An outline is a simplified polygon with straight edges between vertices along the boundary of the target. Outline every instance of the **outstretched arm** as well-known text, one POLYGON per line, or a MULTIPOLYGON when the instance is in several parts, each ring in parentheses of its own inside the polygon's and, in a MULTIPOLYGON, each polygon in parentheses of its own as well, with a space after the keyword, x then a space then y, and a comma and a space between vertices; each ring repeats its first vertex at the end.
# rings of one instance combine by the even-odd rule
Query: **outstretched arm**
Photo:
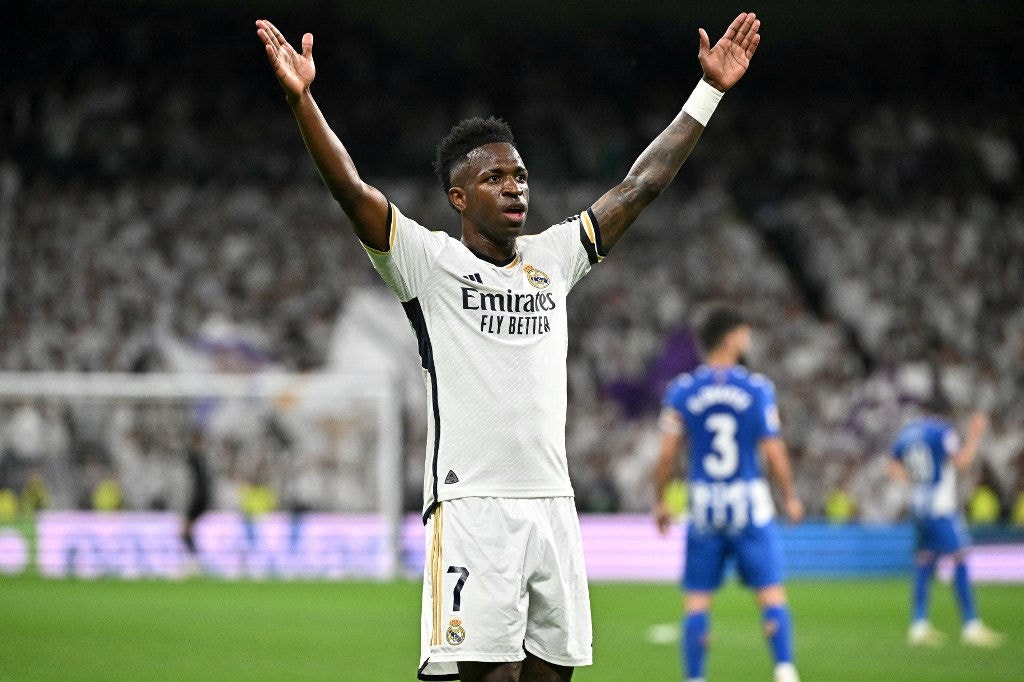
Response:
POLYGON ((602 196, 591 208, 599 224, 602 245, 606 251, 615 244, 643 210, 668 187, 696 144, 719 97, 743 76, 760 41, 759 30, 760 22, 753 13, 741 13, 731 24, 721 39, 712 48, 705 29, 699 29, 700 45, 698 56, 704 75, 693 95, 681 111, 636 160, 625 179, 602 196), (713 102, 707 105, 709 97, 713 102))
POLYGON ((977 455, 980 443, 988 427, 988 417, 984 413, 976 412, 971 415, 965 440, 959 449, 951 458, 954 465, 958 471, 963 472, 969 469, 975 460, 977 455))
POLYGON ((312 56, 313 35, 309 33, 303 34, 301 54, 296 51, 273 24, 266 20, 258 20, 256 24, 268 57, 295 117, 305 144, 324 182, 353 224, 356 234, 364 244, 380 251, 387 251, 389 246, 389 234, 387 222, 388 204, 381 192, 361 179, 347 150, 328 125, 312 96, 310 86, 315 76, 315 68, 312 56))

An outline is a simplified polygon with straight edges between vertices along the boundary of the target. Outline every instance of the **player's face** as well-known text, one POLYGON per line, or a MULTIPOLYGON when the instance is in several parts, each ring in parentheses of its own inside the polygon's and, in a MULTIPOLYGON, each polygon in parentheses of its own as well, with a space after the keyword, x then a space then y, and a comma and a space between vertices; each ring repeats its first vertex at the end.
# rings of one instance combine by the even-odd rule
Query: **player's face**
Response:
POLYGON ((499 245, 509 245, 520 234, 525 223, 528 208, 529 194, 527 172, 518 151, 508 143, 491 143, 473 150, 467 156, 467 160, 456 168, 452 180, 455 186, 449 190, 449 197, 453 205, 462 214, 464 230, 473 230, 487 240, 499 245))

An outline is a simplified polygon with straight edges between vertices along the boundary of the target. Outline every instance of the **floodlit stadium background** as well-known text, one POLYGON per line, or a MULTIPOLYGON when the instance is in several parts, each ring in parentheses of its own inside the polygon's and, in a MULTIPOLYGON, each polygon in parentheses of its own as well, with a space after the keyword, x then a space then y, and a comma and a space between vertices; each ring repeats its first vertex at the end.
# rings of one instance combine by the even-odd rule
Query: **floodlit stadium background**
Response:
MULTIPOLYGON (((316 98, 366 177, 419 222, 453 232, 458 224, 429 170, 436 142, 459 117, 494 114, 510 120, 531 173, 533 231, 583 209, 625 173, 634 158, 678 109, 700 73, 695 57, 698 25, 716 37, 739 8, 692 2, 592 2, 578 8, 528 1, 501 7, 455 3, 116 2, 14 2, 0 82, 0 573, 15 576, 181 576, 187 571, 177 533, 192 492, 187 454, 196 452, 209 466, 213 510, 196 525, 204 570, 215 578, 416 576, 422 561, 421 531, 413 519, 422 493, 424 405, 412 334, 316 176, 258 42, 252 21, 265 14, 296 44, 304 30, 316 34, 316 98), (369 409, 358 390, 320 395, 341 374, 375 387, 369 409)), ((961 488, 978 544, 972 567, 982 581, 1024 582, 1024 99, 1019 2, 775 3, 760 9, 764 39, 747 77, 728 95, 676 182, 571 298, 569 460, 594 579, 672 581, 680 569, 680 535, 658 539, 648 519, 658 400, 667 379, 698 361, 690 325, 711 301, 730 301, 755 320, 759 336, 751 365, 775 379, 799 488, 813 520, 786 533, 790 574, 814 578, 901 577, 909 566, 910 534, 902 515, 903 494, 884 479, 884 453, 897 427, 916 404, 938 403, 957 421, 977 406, 993 416, 977 469, 961 488)))

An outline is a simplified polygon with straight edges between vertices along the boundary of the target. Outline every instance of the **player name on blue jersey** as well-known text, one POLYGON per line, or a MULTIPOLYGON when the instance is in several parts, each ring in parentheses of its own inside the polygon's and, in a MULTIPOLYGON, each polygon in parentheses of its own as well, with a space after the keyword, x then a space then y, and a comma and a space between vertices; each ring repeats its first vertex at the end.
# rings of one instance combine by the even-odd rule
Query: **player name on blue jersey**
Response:
POLYGON ((686 406, 687 410, 693 413, 703 412, 713 405, 718 404, 728 405, 739 411, 745 411, 750 405, 754 396, 739 386, 728 385, 707 385, 702 387, 697 394, 687 399, 686 406))

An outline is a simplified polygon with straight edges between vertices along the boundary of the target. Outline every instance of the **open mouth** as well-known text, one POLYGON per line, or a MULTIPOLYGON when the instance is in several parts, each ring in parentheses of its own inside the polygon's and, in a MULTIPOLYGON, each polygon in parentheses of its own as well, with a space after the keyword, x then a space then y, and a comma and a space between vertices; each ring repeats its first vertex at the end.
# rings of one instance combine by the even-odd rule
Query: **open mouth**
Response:
POLYGON ((526 211, 525 205, 521 204, 514 204, 507 207, 502 212, 511 219, 515 221, 521 221, 525 219, 526 211))

